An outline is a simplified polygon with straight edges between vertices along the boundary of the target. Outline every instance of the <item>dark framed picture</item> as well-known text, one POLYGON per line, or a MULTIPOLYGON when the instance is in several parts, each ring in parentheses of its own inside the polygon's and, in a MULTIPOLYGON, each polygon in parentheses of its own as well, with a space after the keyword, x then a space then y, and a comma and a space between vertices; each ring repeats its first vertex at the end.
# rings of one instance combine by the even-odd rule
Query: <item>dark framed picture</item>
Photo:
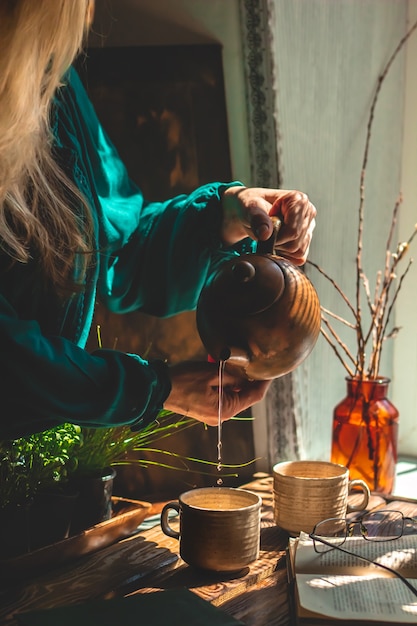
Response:
POLYGON ((139 185, 148 200, 162 200, 177 194, 191 191, 199 185, 214 181, 231 181, 231 170, 221 45, 177 45, 173 46, 153 46, 98 48, 88 48, 86 57, 80 59, 78 69, 97 111, 99 118, 125 163, 132 179, 139 185))

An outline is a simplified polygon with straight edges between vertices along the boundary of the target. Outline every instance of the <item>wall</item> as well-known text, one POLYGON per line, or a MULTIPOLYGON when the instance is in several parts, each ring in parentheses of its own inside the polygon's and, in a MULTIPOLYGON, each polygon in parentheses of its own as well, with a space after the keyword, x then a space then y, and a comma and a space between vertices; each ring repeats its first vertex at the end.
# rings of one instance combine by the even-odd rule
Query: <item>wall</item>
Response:
MULTIPOLYGON (((402 292, 401 304, 397 307, 395 321, 401 330, 395 342, 394 363, 394 371, 399 373, 393 379, 393 400, 400 412, 400 428, 399 447, 402 454, 417 457, 417 421, 416 417, 417 397, 417 322, 416 318, 417 302, 417 264, 414 263, 407 277, 407 285, 402 292)), ((400 240, 408 239, 413 226, 417 221, 416 201, 417 193, 417 84, 416 76, 417 33, 413 34, 407 45, 405 53, 405 100, 401 184, 404 200, 399 222, 400 240)), ((408 21, 410 25, 417 21, 417 2, 410 0, 408 21)), ((416 258, 417 251, 415 242, 409 256, 416 258)))
MULTIPOLYGON (((406 30, 407 2, 386 0, 340 0, 333 2, 326 0, 275 0, 268 3, 274 11, 277 90, 277 115, 284 187, 304 189, 318 208, 317 226, 309 258, 326 270, 351 299, 355 299, 355 261, 360 190, 359 186, 369 110, 379 74, 406 30)), ((377 270, 383 268, 385 246, 393 207, 400 191, 403 120, 404 55, 399 55, 382 88, 375 115, 365 186, 364 268, 373 286, 377 270)), ((304 374, 303 405, 305 409, 303 432, 305 453, 312 458, 325 458, 329 452, 332 408, 345 394, 345 371, 324 339, 320 338, 319 343, 303 367, 304 374)), ((309 273, 319 292, 322 305, 349 319, 349 312, 333 287, 310 268, 309 273)), ((381 373, 394 379, 402 370, 392 371, 392 342, 386 342, 381 373)), ((346 327, 341 336, 355 351, 355 335, 346 327)))

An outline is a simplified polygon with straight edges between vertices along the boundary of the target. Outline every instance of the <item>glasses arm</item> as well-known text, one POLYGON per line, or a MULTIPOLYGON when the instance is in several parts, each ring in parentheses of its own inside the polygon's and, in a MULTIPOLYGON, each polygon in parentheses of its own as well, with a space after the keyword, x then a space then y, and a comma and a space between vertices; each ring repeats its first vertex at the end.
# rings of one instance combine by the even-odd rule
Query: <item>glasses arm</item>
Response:
POLYGON ((345 553, 352 556, 356 557, 381 568, 389 572, 401 580, 408 588, 412 592, 415 597, 417 597, 417 589, 403 576, 397 571, 385 565, 361 555, 352 552, 340 546, 334 545, 318 536, 313 533, 308 536, 313 540, 313 545, 315 541, 317 541, 328 546, 333 549, 336 549, 345 553))

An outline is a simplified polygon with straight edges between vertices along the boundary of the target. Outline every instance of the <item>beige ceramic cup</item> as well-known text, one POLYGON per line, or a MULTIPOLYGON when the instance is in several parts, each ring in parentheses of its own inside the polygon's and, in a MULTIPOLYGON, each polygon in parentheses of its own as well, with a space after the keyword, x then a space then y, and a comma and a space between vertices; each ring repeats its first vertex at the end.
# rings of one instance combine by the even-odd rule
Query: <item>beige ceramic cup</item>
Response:
POLYGON ((185 562, 195 567, 219 572, 238 571, 258 558, 260 541, 260 518, 261 498, 252 492, 241 489, 222 487, 209 487, 192 490, 181 494, 178 501, 166 504, 161 513, 161 526, 164 533, 180 540, 180 555, 185 562), (180 513, 180 531, 175 531, 169 524, 168 513, 172 509, 180 513))
POLYGON ((274 516, 275 524, 286 531, 291 535, 297 535, 302 531, 310 533, 318 522, 330 518, 344 518, 348 512, 365 509, 369 501, 370 491, 366 483, 360 480, 349 480, 349 472, 347 468, 341 465, 323 461, 291 461, 276 464, 273 468, 274 516), (363 493, 363 498, 359 505, 353 506, 348 506, 348 496, 353 489, 360 489, 363 493))

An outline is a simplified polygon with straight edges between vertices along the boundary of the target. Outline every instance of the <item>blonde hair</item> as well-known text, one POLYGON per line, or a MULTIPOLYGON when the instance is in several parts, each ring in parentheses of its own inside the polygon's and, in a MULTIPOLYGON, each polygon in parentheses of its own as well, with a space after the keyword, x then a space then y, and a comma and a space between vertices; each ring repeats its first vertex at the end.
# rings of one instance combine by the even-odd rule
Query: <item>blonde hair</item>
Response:
POLYGON ((64 74, 81 49, 92 10, 92 0, 0 0, 0 245, 3 252, 8 254, 11 263, 27 263, 33 258, 39 263, 45 280, 61 291, 71 285, 76 254, 86 263, 91 246, 91 219, 89 210, 81 194, 58 166, 52 155, 52 134, 49 126, 52 100, 64 74), (75 207, 84 206, 82 218, 76 216, 75 207))

